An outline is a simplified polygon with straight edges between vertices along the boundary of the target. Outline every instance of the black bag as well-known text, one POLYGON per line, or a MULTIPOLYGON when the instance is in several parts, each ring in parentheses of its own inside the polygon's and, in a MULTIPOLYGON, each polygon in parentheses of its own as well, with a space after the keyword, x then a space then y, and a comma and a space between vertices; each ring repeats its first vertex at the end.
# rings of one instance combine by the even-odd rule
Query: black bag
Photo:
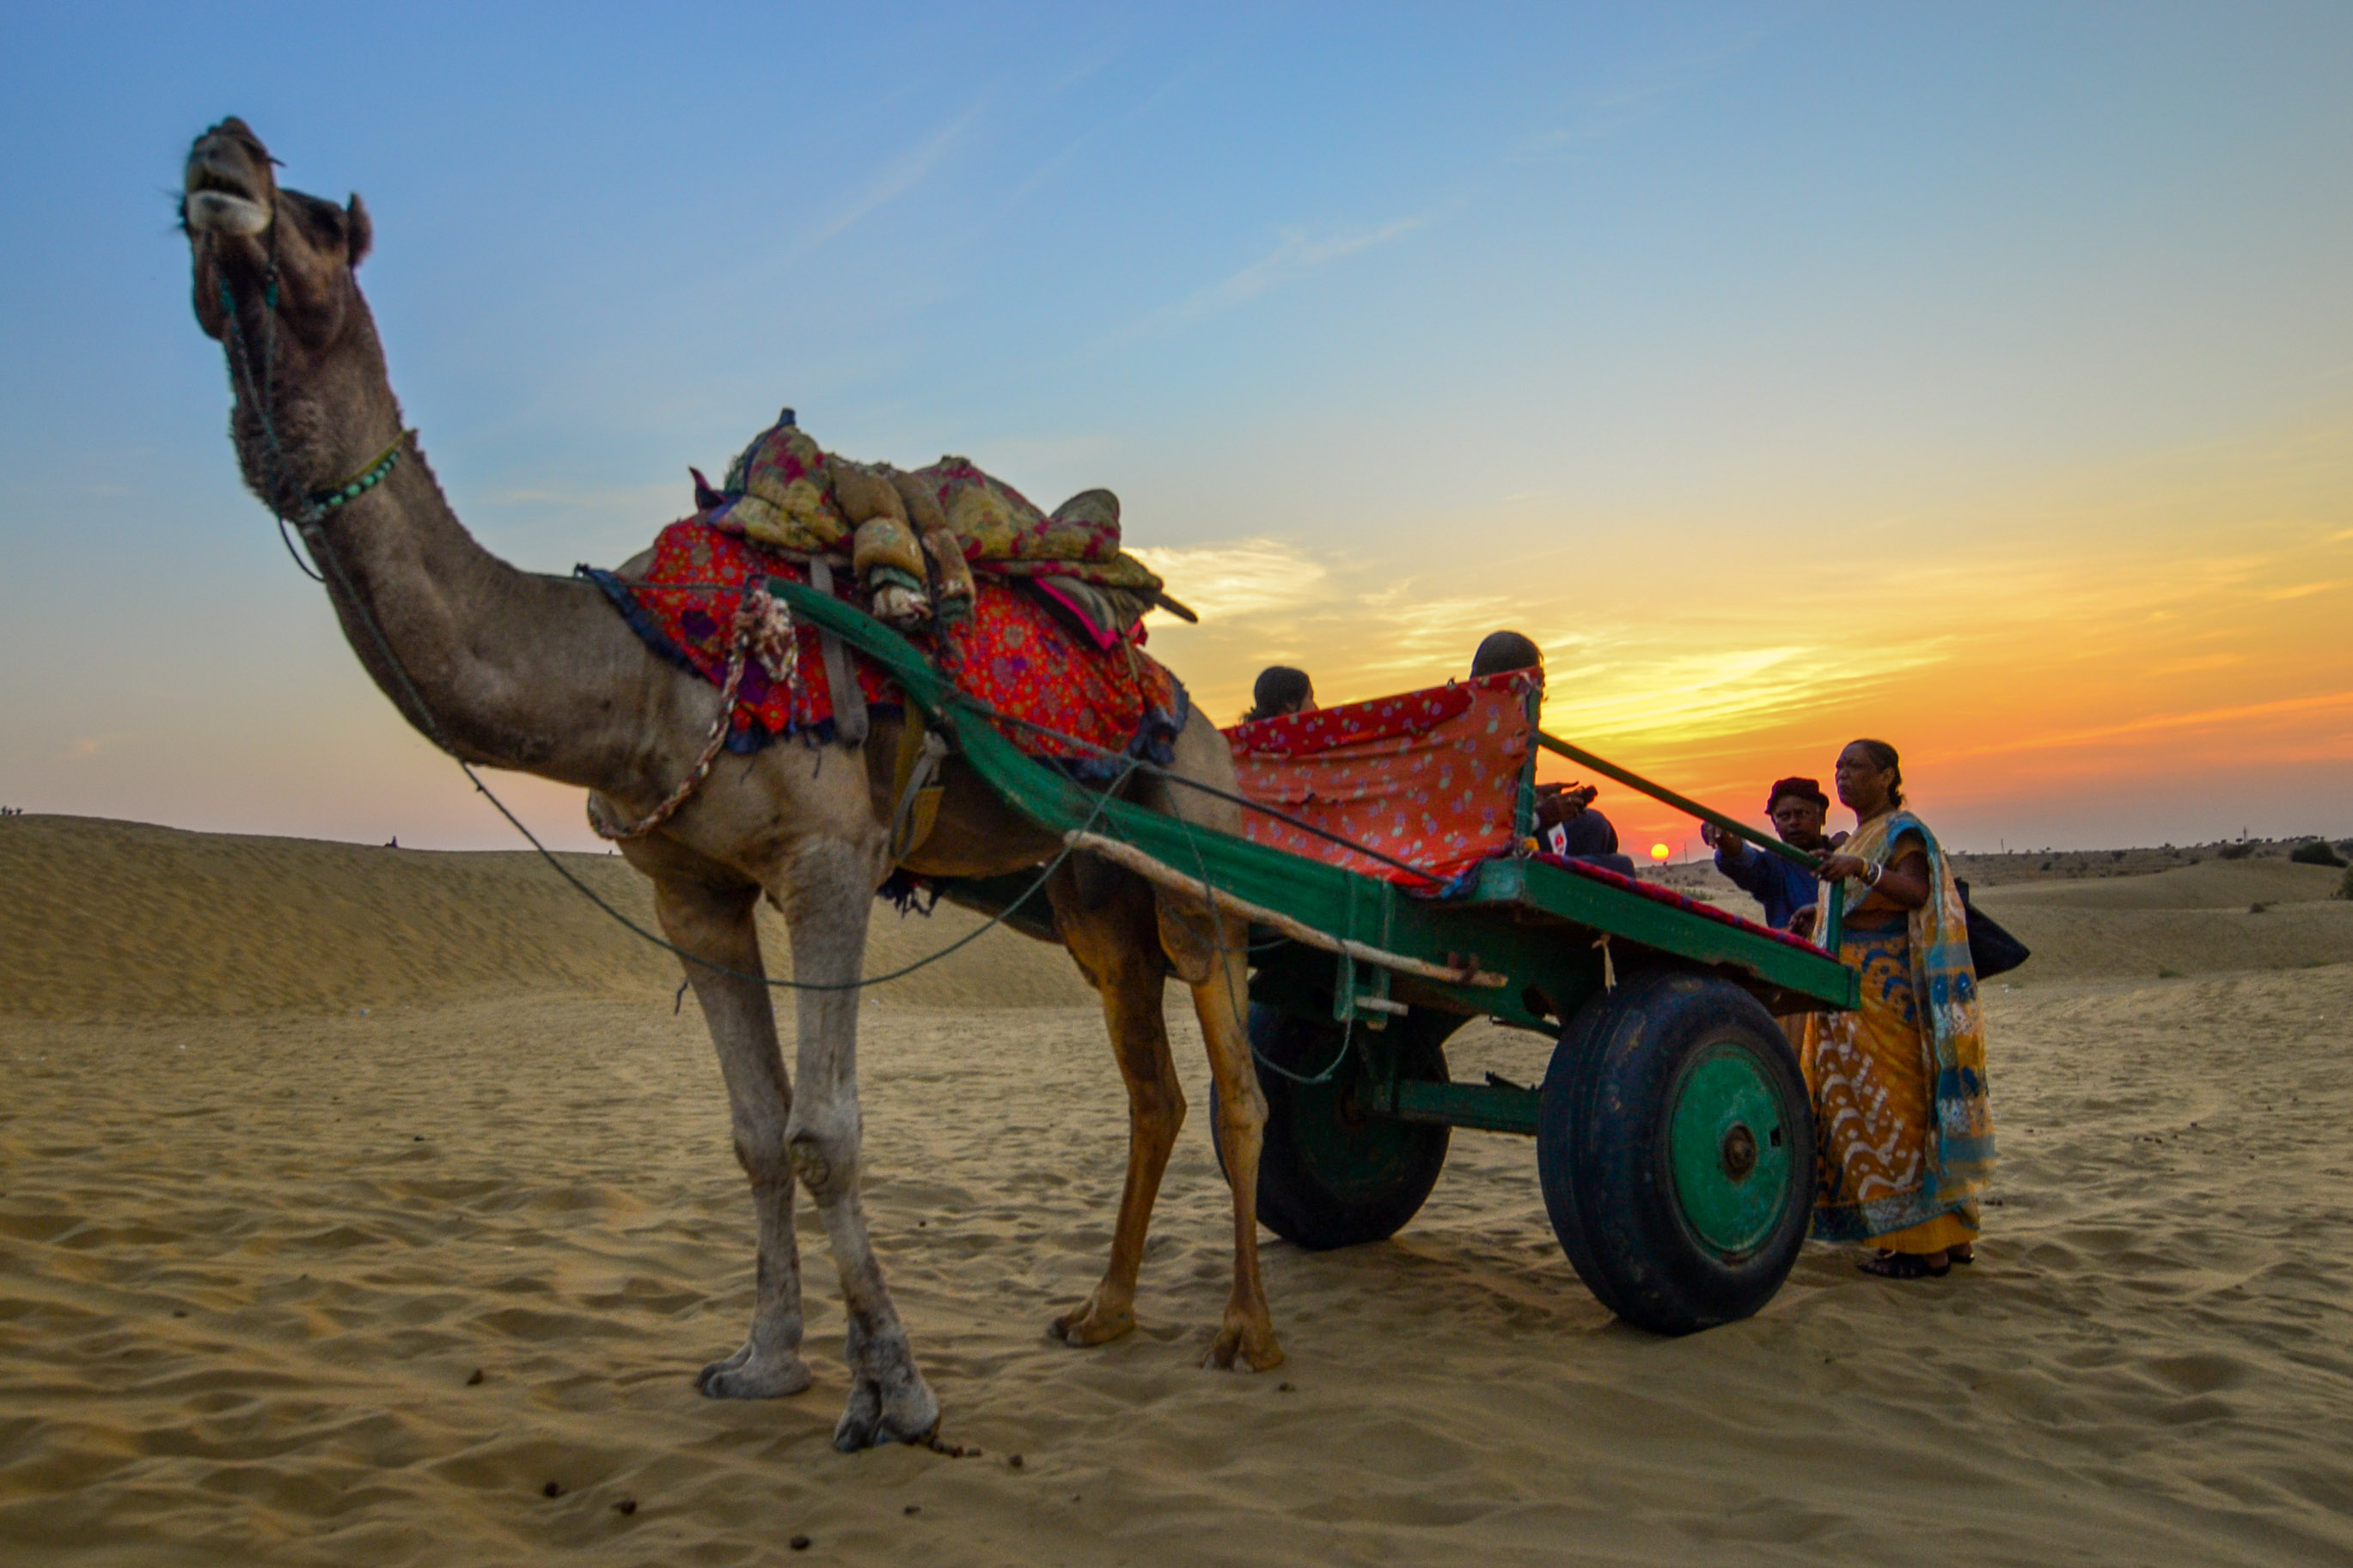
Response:
POLYGON ((1965 908, 1968 945, 1976 975, 1980 981, 2016 969, 2031 956, 2031 950, 2000 924, 1976 908, 1970 900, 1968 881, 1958 879, 1955 879, 1965 908))

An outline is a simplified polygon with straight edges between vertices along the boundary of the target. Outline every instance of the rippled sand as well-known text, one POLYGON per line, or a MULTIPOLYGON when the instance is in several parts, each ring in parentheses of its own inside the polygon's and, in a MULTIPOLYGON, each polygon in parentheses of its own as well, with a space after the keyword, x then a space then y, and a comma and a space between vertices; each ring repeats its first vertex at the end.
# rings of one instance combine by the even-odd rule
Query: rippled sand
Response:
MULTIPOLYGON (((469 945, 546 956, 552 920, 532 898, 416 879, 358 902, 318 957, 307 1006, 238 1005, 236 944, 192 935, 210 898, 269 908, 301 870, 324 909, 357 883, 336 859, 377 852, 231 840, 242 868, 226 868, 194 835, 142 888, 123 858, 69 826, 14 818, 0 831, 11 909, 38 879, 26 871, 20 823, 47 834, 44 854, 111 885, 172 942, 117 926, 113 958, 159 962, 195 942, 208 1001, 117 994, 111 1019, 56 1016, 73 953, 0 910, 0 1558, 11 1563, 509 1563, 557 1557, 611 1563, 2342 1563, 2353 1554, 2353 963, 2160 981, 2138 973, 2030 979, 1990 997, 2004 1166, 1978 1266, 1944 1282, 1879 1283, 1811 1248, 1759 1318, 1681 1342, 1616 1326, 1581 1289, 1546 1225, 1522 1140, 1459 1133, 1446 1178, 1413 1226, 1389 1244, 1315 1256, 1268 1248, 1270 1287, 1290 1361, 1259 1378, 1196 1371, 1224 1297, 1227 1248, 1199 1053, 1188 1028, 1177 1048, 1194 1111, 1164 1194, 1139 1304, 1145 1327, 1127 1342, 1071 1352, 1040 1332, 1100 1269, 1118 1188, 1124 1108, 1091 1011, 1071 1006, 870 1008, 863 1036, 869 1203, 898 1297, 963 1458, 905 1449, 843 1457, 827 1442, 841 1397, 839 1314, 820 1232, 804 1210, 816 1385, 807 1395, 725 1405, 696 1397, 702 1363, 738 1342, 751 1302, 751 1221, 702 1026, 653 967, 614 968, 600 932, 553 958, 602 980, 502 985, 466 969, 434 994, 431 934, 462 915, 469 945), (216 890, 183 897, 193 862, 216 890)), ((1458 1038, 1457 1076, 1542 1071, 1544 1047, 1480 1026, 1458 1038)), ((966 984, 1058 956, 1011 936, 968 949, 966 984)))

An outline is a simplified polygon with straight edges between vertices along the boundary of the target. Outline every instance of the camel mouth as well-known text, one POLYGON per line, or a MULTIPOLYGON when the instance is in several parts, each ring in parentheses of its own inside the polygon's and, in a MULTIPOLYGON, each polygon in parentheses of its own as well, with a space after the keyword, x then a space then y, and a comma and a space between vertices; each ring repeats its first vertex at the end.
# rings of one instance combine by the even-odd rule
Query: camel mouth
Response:
POLYGON ((192 231, 248 237, 259 234, 267 228, 271 218, 269 210, 255 200, 220 191, 190 191, 185 201, 186 222, 192 231))
POLYGON ((191 231, 248 237, 267 229, 272 216, 253 184, 240 171, 223 167, 219 154, 201 153, 190 161, 185 183, 184 215, 191 231))

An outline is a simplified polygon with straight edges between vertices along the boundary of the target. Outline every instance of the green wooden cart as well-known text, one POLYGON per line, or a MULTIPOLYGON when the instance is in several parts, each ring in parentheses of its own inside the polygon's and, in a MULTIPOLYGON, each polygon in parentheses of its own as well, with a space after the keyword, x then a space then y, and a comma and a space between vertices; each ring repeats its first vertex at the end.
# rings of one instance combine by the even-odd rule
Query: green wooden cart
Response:
MULTIPOLYGON (((1492 858, 1454 898, 1421 898, 1391 882, 1198 827, 1096 794, 1026 755, 909 642, 854 607, 781 578, 770 593, 881 665, 976 775, 1040 828, 1252 921, 1250 1030, 1270 1110, 1257 1201, 1262 1223, 1304 1248, 1324 1249, 1388 1237, 1411 1219, 1436 1182, 1455 1127, 1534 1136, 1547 1213, 1567 1257, 1595 1297, 1625 1320, 1661 1333, 1683 1333, 1753 1314, 1778 1290, 1807 1235, 1815 1173, 1809 1094, 1775 1014, 1857 1005, 1857 974, 1824 952, 1533 858, 1492 858), (1479 1016, 1557 1041, 1541 1087, 1451 1079, 1443 1047, 1453 1030, 1479 1016)), ((1811 868, 1813 858, 1537 729, 1537 744, 1811 868)), ((1034 883, 1034 875, 952 885, 955 901, 998 912, 1034 883)), ((1520 778, 1520 829, 1533 812, 1535 746, 1520 778)), ((1050 917, 1025 908, 1012 922, 1050 937, 1050 917)), ((1837 886, 1825 906, 1825 943, 1837 951, 1837 886)))

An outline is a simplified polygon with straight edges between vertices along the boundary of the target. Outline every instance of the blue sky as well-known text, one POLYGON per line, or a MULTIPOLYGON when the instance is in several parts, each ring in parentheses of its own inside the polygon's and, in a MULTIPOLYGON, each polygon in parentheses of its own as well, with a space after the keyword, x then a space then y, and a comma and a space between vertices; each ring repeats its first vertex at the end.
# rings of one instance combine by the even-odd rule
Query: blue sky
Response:
MULTIPOLYGON (((1524 623, 1554 654, 1553 723, 1694 784, 1741 795, 1862 729, 1909 739, 1963 841, 2185 841, 2239 830, 2353 832, 2353 658, 2328 628, 2352 604, 2353 12, 2341 7, 1968 6, 402 7, 213 6, 9 8, 0 19, 0 801, 195 826, 453 844, 502 844, 504 830, 368 686, 233 473, 220 353, 194 330, 170 198, 188 139, 227 112, 248 118, 304 190, 366 198, 378 247, 363 273, 407 410, 461 514, 495 551, 538 569, 617 560, 688 507, 686 464, 715 469, 784 403, 836 450, 908 463, 963 451, 1045 501, 1100 483, 1122 493, 1128 532, 1211 617, 1154 644, 1221 714, 1270 658, 1308 661, 1328 699, 1442 679, 1488 624, 1524 623), (2067 740, 2121 726, 2162 746, 2067 740)), ((578 840, 576 795, 525 790, 539 820, 578 840)))

